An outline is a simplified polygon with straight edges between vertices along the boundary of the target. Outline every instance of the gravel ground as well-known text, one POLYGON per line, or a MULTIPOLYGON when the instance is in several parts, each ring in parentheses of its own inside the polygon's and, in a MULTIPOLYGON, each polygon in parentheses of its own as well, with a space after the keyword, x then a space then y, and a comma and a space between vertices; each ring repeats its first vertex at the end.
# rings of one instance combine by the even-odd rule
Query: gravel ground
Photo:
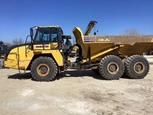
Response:
POLYGON ((136 80, 132 79, 125 78, 121 78, 118 80, 108 81, 110 80, 104 80, 99 76, 95 74, 90 70, 82 71, 75 71, 71 70, 61 74, 58 80, 51 82, 37 82, 32 80, 30 73, 22 74, 18 74, 18 71, 10 69, 0 69, 0 85, 1 83, 0 92, 0 115, 152 115, 153 111, 153 65, 150 65, 150 71, 148 75, 143 79, 136 80))

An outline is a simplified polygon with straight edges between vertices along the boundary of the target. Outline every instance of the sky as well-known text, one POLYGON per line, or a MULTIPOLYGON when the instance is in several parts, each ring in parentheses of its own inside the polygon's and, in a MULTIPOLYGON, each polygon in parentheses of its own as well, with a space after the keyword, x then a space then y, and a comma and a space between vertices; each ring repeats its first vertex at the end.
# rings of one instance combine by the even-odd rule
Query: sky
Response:
POLYGON ((133 28, 137 29, 141 34, 148 35, 153 35, 153 0, 0 0, 0 41, 9 42, 16 38, 21 38, 25 39, 28 34, 29 36, 29 31, 30 27, 37 26, 52 26, 56 25, 60 26, 63 30, 64 34, 73 36, 72 30, 76 26, 80 27, 83 32, 85 31, 90 20, 94 20, 98 22, 96 25, 95 29, 92 30, 91 35, 93 35, 93 30, 98 30, 97 35, 118 35, 122 34, 125 30, 133 28))

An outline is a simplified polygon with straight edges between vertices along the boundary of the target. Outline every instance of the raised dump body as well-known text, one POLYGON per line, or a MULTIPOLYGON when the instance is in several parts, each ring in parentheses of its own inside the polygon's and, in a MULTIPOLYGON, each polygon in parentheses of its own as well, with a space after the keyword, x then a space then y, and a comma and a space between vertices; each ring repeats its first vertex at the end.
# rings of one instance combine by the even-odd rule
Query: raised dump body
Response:
POLYGON ((87 59, 90 53, 91 58, 92 62, 93 60, 97 60, 97 58, 101 58, 107 55, 119 55, 121 54, 129 56, 134 55, 141 55, 145 52, 147 52, 153 50, 153 36, 83 36, 83 34, 80 28, 79 27, 75 27, 73 30, 73 33, 75 37, 76 41, 77 44, 81 45, 82 49, 82 55, 84 59, 87 59))

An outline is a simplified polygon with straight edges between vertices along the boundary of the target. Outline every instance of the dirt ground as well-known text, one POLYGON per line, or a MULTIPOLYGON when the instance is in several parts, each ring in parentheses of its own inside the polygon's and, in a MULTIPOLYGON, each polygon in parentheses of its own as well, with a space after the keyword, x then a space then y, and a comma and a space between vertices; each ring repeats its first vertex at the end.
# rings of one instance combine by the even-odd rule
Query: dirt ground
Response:
POLYGON ((135 80, 133 79, 121 78, 118 80, 110 81, 101 79, 101 77, 95 74, 91 70, 81 71, 68 71, 60 75, 59 79, 52 82, 37 82, 32 80, 30 73, 22 74, 17 74, 18 71, 9 69, 0 69, 0 85, 1 83, 0 92, 0 115, 152 115, 153 111, 153 65, 150 65, 150 71, 148 75, 143 79, 135 80))

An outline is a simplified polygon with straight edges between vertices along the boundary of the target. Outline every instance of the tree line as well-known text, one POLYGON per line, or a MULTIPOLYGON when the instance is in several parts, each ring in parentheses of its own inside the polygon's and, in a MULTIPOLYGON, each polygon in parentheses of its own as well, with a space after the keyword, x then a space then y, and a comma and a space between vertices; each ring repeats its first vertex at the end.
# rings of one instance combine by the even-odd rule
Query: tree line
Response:
POLYGON ((23 44, 25 43, 25 40, 21 38, 16 38, 11 41, 13 42, 4 42, 5 45, 7 45, 7 47, 12 47, 10 46, 23 44))

